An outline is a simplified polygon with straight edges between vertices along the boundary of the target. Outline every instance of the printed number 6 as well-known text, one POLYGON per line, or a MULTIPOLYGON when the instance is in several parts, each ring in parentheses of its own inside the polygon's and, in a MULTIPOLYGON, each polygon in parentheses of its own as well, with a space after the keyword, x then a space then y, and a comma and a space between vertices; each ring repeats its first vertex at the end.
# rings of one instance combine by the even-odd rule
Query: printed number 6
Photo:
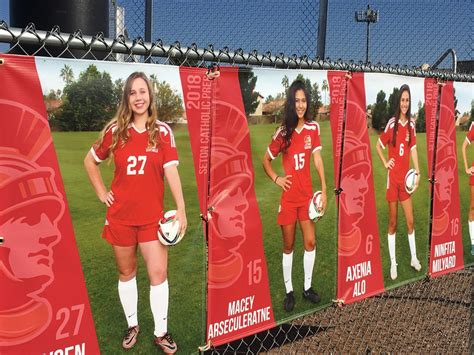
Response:
POLYGON ((399 152, 399 156, 403 156, 404 152, 404 145, 403 142, 400 146, 399 152))

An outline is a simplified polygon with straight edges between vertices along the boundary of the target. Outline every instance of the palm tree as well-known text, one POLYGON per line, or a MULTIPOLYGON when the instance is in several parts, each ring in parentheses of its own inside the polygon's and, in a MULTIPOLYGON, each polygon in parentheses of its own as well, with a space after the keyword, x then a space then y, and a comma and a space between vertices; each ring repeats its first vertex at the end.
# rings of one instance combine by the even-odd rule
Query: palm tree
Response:
POLYGON ((327 92, 329 89, 328 83, 326 79, 324 79, 322 83, 322 85, 321 89, 324 93, 324 102, 326 106, 327 104, 327 92))
POLYGON ((68 85, 74 81, 74 74, 72 68, 68 65, 64 65, 60 72, 60 76, 66 84, 67 85, 68 85))

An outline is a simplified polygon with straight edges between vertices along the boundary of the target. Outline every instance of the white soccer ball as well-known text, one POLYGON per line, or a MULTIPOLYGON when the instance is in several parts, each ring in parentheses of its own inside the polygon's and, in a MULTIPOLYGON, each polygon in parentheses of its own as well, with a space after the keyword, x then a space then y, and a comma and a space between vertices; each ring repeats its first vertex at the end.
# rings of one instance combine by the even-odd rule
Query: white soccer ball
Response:
POLYGON ((405 188, 407 193, 411 194, 414 192, 416 183, 417 175, 418 175, 415 169, 409 169, 405 177, 405 188))
POLYGON ((322 209, 322 191, 318 191, 313 194, 313 196, 309 203, 308 214, 310 219, 316 222, 317 221, 324 215, 324 211, 322 209))
POLYGON ((162 218, 159 222, 158 234, 158 238, 163 245, 168 246, 177 245, 175 244, 179 243, 184 236, 184 234, 179 234, 180 225, 179 221, 175 221, 173 225, 173 220, 176 214, 177 210, 170 210, 165 213, 162 218))

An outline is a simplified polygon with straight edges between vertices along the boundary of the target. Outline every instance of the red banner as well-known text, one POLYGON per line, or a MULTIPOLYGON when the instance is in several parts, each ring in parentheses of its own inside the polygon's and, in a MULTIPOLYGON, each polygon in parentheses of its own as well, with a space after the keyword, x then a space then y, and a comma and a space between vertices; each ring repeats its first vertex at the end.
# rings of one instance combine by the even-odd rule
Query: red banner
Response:
POLYGON ((432 198, 432 214, 430 256, 430 262, 429 275, 438 276, 464 268, 463 255, 462 234, 460 222, 460 206, 456 142, 453 83, 437 84, 436 79, 425 79, 425 104, 429 177, 432 177, 434 159, 434 186, 432 198))
POLYGON ((99 349, 68 207, 44 106, 43 97, 33 57, 2 55, 5 62, 0 67, 0 74, 3 89, 0 93, 0 234, 4 239, 0 247, 0 353, 5 354, 23 353, 28 354, 73 353, 77 354, 98 353, 99 349))
POLYGON ((241 95, 237 68, 222 68, 219 76, 211 80, 207 79, 203 70, 197 69, 181 68, 181 78, 192 146, 195 168, 197 175, 202 211, 209 207, 208 236, 208 275, 207 326, 206 339, 214 345, 219 345, 275 326, 273 311, 271 305, 266 263, 263 248, 261 220, 254 189, 254 177, 248 126, 241 95), (208 135, 202 133, 207 131, 210 124, 211 136, 210 151, 206 150, 208 135), (206 198, 207 181, 210 181, 208 201, 202 201, 206 198), (206 156, 212 157, 206 163, 206 156))
POLYGON ((367 129, 364 78, 363 73, 352 73, 352 78, 346 77, 346 72, 329 72, 328 77, 331 99, 331 112, 330 116, 333 139, 334 166, 335 186, 341 189, 338 201, 338 267, 337 298, 347 304, 375 295, 384 291, 380 252, 380 246, 375 201, 370 144, 367 129), (342 170, 340 165, 342 155, 342 170), (339 180, 339 171, 342 175, 339 180))

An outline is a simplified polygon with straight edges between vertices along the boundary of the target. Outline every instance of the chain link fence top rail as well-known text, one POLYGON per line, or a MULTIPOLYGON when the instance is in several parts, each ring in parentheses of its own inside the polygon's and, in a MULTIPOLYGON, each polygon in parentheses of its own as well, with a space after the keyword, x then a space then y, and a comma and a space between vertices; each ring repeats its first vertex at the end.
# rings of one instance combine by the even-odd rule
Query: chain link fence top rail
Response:
POLYGON ((7 53, 53 57, 63 57, 81 59, 103 60, 123 62, 142 62, 205 67, 213 63, 227 63, 232 65, 259 66, 292 69, 315 69, 357 71, 396 74, 421 77, 431 77, 446 80, 450 80, 474 82, 474 74, 458 73, 447 70, 424 69, 418 66, 413 67, 394 65, 390 66, 352 61, 311 59, 307 56, 297 56, 273 55, 269 52, 261 54, 256 51, 246 53, 241 49, 230 51, 226 46, 222 49, 216 49, 211 45, 205 48, 199 48, 195 43, 188 47, 181 46, 179 41, 167 46, 160 39, 153 42, 145 42, 141 36, 131 40, 120 34, 115 38, 105 38, 102 33, 92 36, 82 35, 81 31, 77 30, 73 33, 62 33, 57 25, 49 31, 37 30, 34 24, 30 24, 25 28, 10 28, 5 21, 0 20, 0 43, 10 43, 7 53))
MULTIPOLYGON (((474 8, 471 0, 371 0, 328 0, 325 58, 359 61, 365 60, 366 42, 366 23, 356 23, 355 12, 365 10, 368 4, 379 13, 379 21, 370 25, 369 60, 373 63, 419 66, 424 63, 433 64, 447 49, 454 48, 460 61, 472 60, 474 56, 474 8)), ((153 2, 151 40, 161 39, 165 43, 180 42, 184 47, 196 43, 200 48, 212 43, 215 48, 229 48, 233 51, 241 49, 245 52, 256 51, 260 53, 270 52, 275 55, 282 53, 289 55, 316 57, 318 34, 319 10, 320 3, 316 0, 271 0, 253 1, 249 0, 233 1, 207 0, 162 0, 153 2)), ((145 0, 111 0, 111 19, 117 21, 116 31, 109 32, 111 36, 127 33, 128 38, 144 37, 145 25, 145 0), (117 6, 121 15, 115 16, 117 6)), ((446 68, 450 63, 445 60, 442 67, 446 68)))

